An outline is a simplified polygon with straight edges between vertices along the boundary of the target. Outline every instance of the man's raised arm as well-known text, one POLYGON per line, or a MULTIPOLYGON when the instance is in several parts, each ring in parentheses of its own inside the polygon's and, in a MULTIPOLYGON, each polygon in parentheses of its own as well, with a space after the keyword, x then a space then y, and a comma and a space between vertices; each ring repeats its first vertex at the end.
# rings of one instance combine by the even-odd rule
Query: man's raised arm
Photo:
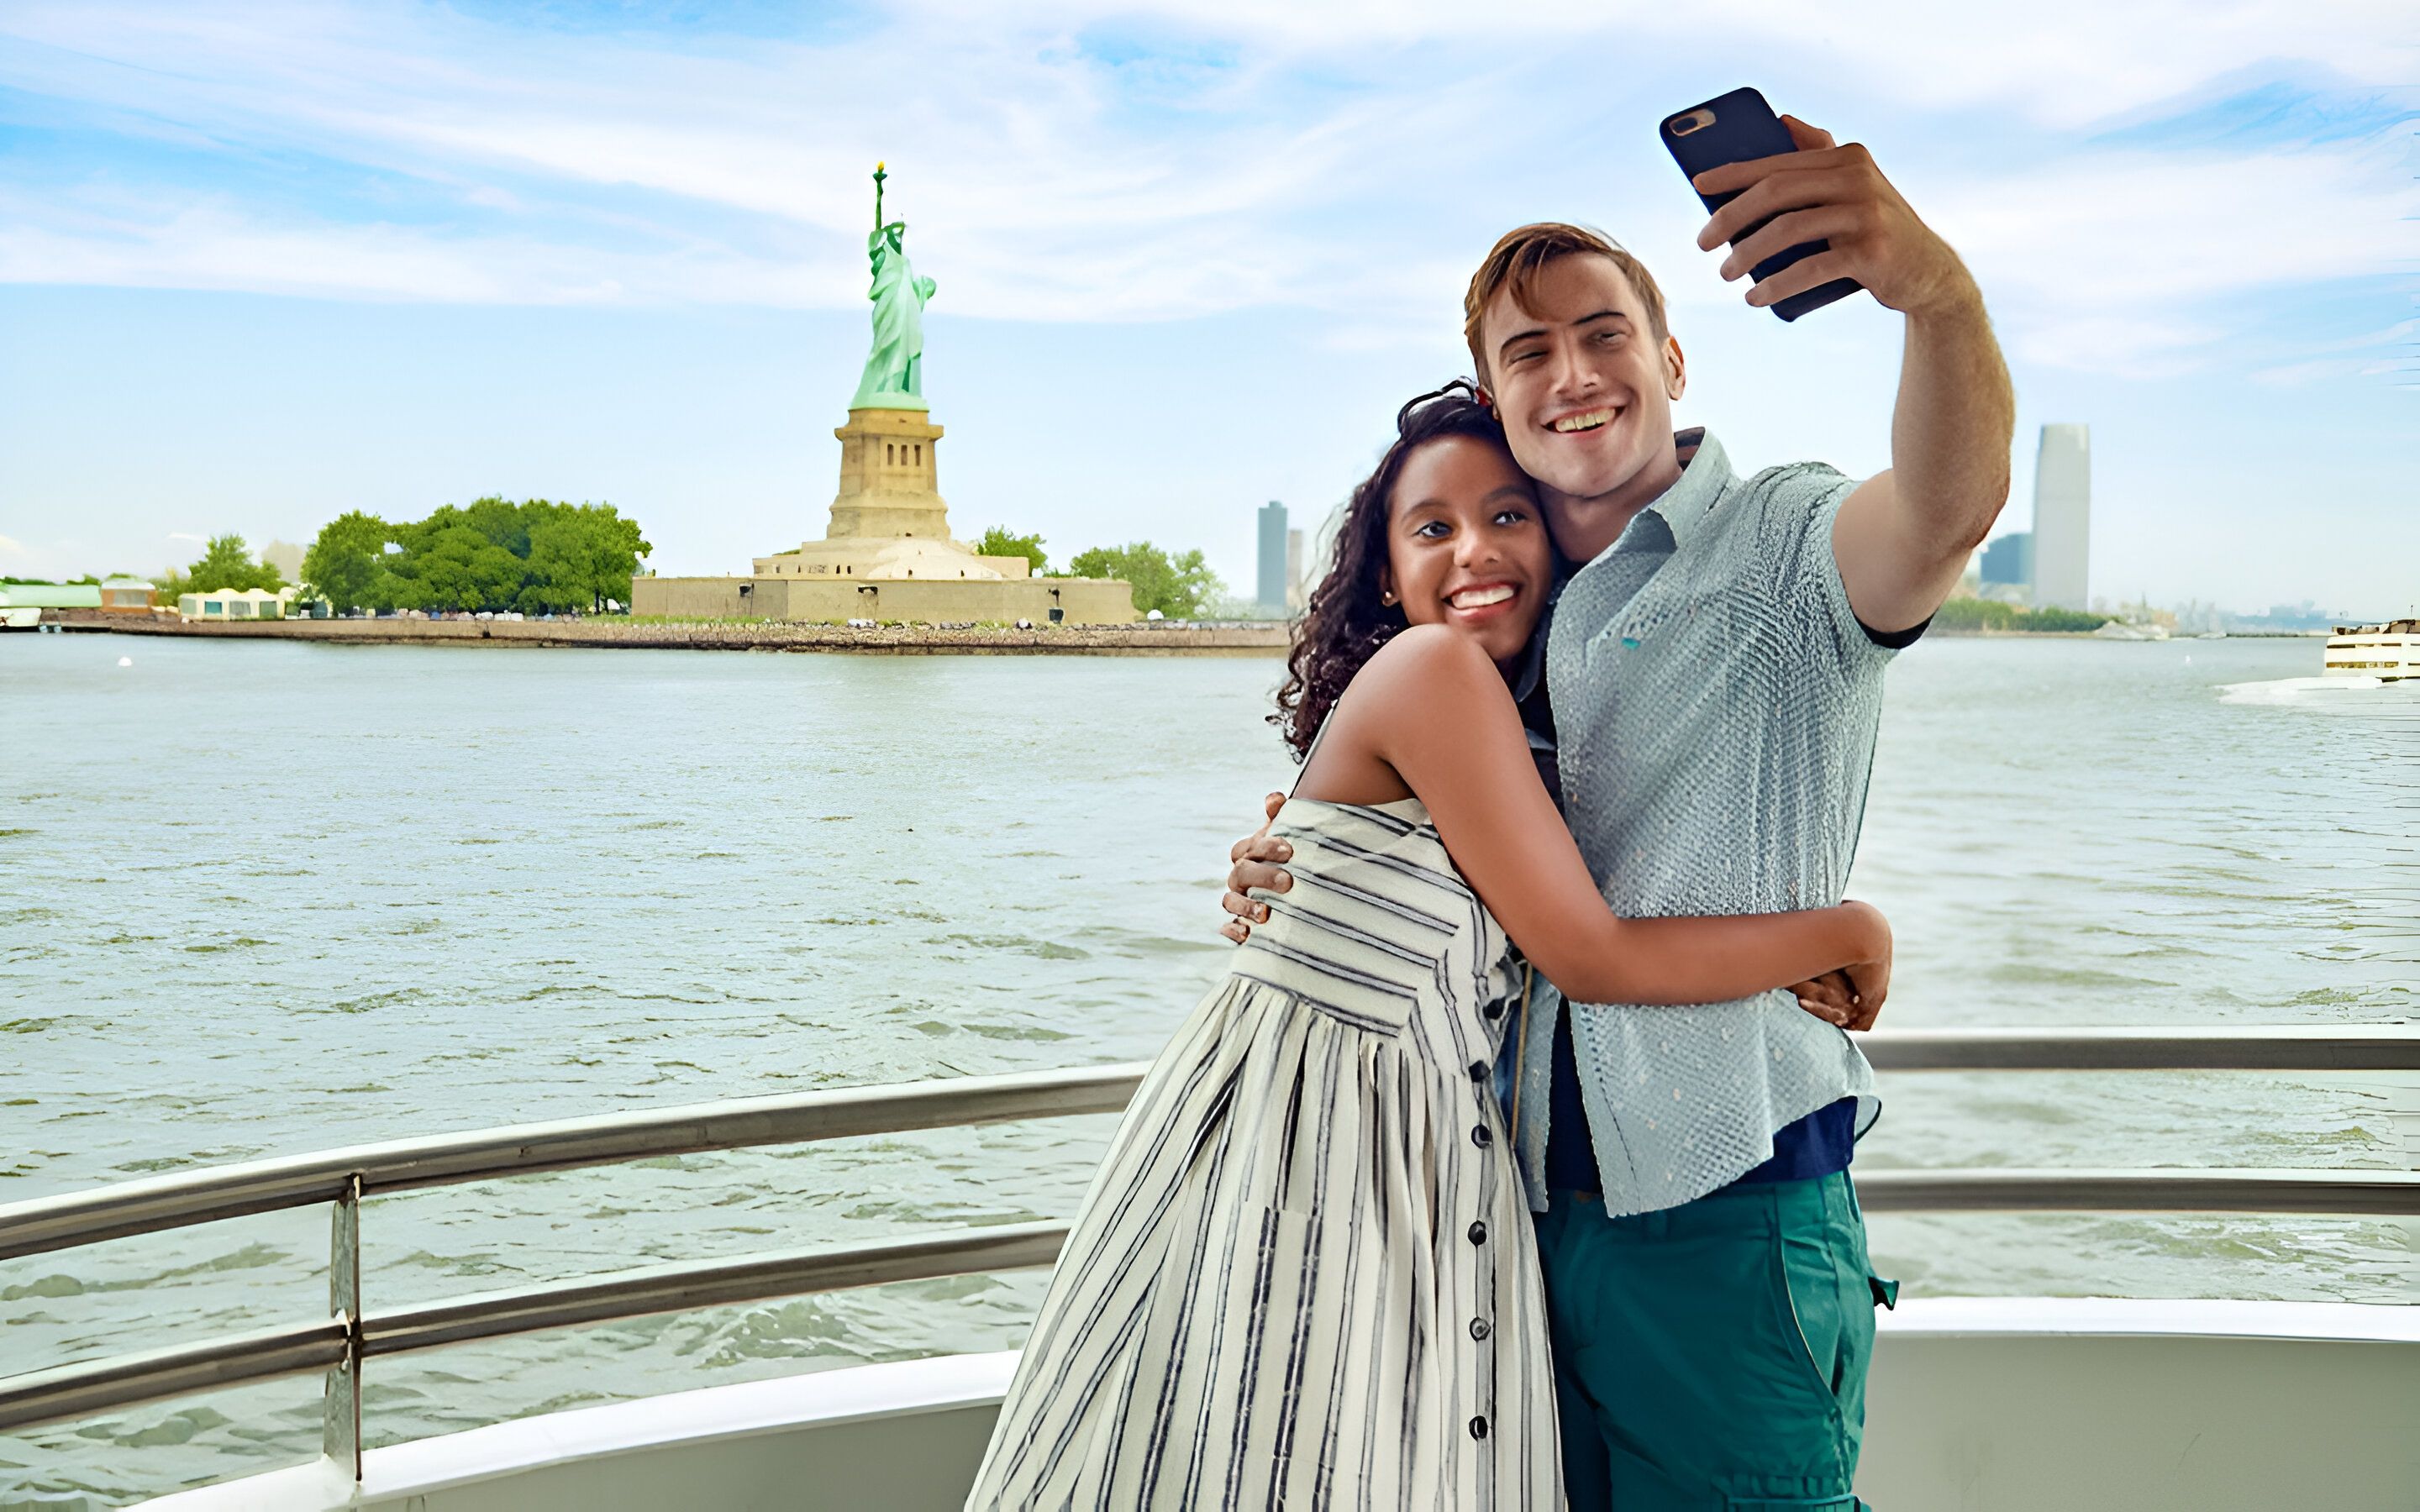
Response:
POLYGON ((1774 253, 1821 237, 1830 247, 1752 287, 1747 301, 1761 306, 1843 276, 1856 279, 1882 303, 1906 316, 1904 352, 1892 428, 1892 467, 1859 485, 1841 506, 1832 543, 1853 609, 1869 629, 1888 633, 1920 625, 1947 598, 2008 499, 2013 417, 2012 389, 1977 285, 1952 249, 1916 217, 1860 145, 1836 146, 1828 133, 1784 116, 1800 151, 1712 170, 1696 180, 1703 192, 1745 191, 1712 217, 1699 240, 1709 251, 1761 219, 1774 219, 1730 252, 1720 271, 1733 280, 1774 253))

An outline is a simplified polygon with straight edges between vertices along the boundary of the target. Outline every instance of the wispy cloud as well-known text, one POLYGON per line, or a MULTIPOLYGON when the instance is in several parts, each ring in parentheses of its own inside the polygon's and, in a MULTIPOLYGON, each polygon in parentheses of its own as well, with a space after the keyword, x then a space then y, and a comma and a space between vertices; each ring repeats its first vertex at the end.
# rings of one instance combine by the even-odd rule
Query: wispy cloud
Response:
POLYGON ((1927 212, 1959 246, 2019 332, 2019 346, 2034 361, 2094 370, 2132 367, 2141 376, 2164 375, 2199 348, 2257 325, 2262 313, 2249 299, 2260 291, 2376 277, 2411 267, 2420 253, 2420 183, 2382 171, 2370 152, 2307 151, 2173 159, 2136 151, 1974 185, 1943 187, 1927 212))
MULTIPOLYGON (((1057 319, 1158 319, 1270 305, 1315 310, 1350 344, 1435 311, 1494 224, 1513 215, 1624 206, 1623 236, 1665 256, 1683 257, 1697 214, 1651 147, 1607 156, 1591 122, 1652 116, 1703 84, 1687 58, 1730 55, 1825 85, 1819 99, 1906 146, 1885 162, 1982 273, 2019 345, 2040 359, 2157 370, 2199 360, 2231 296, 2408 270, 2419 252, 2420 197, 2392 130, 2416 55, 2387 5, 2113 6, 2057 0, 1965 32, 1899 0, 1857 13, 1745 2, 1613 15, 1598 5, 1294 4, 1274 0, 1043 0, 1010 16, 975 0, 922 0, 850 32, 772 39, 706 25, 653 31, 505 23, 440 8, 349 5, 18 5, 0 23, 1 102, 45 123, 41 149, 0 169, 0 280, 265 291, 323 298, 560 304, 685 301, 842 306, 860 301, 866 170, 878 156, 898 167, 893 204, 955 313, 1057 319), (2259 131, 2215 129, 2250 113, 2259 131)), ((1735 297, 1699 279, 1676 285, 1681 302, 1735 297)))
POLYGON ((2250 376, 2253 381, 2278 388, 2303 387, 2328 378, 2344 377, 2379 378, 2395 374, 2399 370, 2393 361, 2381 358, 2324 358, 2257 369, 2250 376))

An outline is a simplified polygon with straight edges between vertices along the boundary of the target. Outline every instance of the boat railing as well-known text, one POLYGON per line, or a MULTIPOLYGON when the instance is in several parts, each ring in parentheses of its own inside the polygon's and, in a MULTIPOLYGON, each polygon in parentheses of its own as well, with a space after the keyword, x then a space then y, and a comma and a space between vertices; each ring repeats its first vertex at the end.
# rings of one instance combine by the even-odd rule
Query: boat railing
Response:
MULTIPOLYGON (((1049 1266, 1067 1236, 1063 1222, 1019 1223, 665 1265, 371 1311, 360 1288, 362 1198, 437 1186, 706 1152, 1117 1111, 1128 1102, 1146 1068, 1123 1064, 721 1102, 390 1141, 130 1181, 0 1206, 0 1260, 322 1202, 332 1207, 330 1316, 212 1339, 0 1377, 0 1433, 77 1419, 140 1403, 322 1370, 324 1453, 359 1478, 363 1366, 371 1358, 525 1333, 904 1281, 1049 1266)), ((2420 1216, 2420 1175, 2406 1169, 1864 1169, 1857 1180, 1868 1211, 2261 1211, 2396 1217, 2420 1216)), ((1884 1030, 1860 1037, 1869 1059, 1884 1072, 2179 1071, 2399 1072, 2420 1072, 2420 1026, 2368 1027, 1997 1029, 1884 1030)))

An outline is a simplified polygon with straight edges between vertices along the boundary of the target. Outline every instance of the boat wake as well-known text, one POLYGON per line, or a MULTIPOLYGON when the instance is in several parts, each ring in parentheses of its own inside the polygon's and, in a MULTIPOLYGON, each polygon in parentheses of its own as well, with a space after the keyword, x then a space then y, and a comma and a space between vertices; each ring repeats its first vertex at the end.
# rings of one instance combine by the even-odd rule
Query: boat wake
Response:
POLYGON ((2390 686, 2380 678, 2362 675, 2336 674, 2321 676, 2307 676, 2220 685, 2222 703, 2283 705, 2307 702, 2315 699, 2381 688, 2390 686))

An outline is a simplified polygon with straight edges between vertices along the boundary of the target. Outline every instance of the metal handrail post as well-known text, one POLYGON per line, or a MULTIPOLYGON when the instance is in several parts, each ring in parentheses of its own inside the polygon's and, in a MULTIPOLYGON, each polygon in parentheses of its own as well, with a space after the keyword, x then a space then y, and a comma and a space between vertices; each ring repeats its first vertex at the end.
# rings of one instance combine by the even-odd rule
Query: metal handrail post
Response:
MULTIPOLYGON (((706 1263, 660 1265, 568 1283, 556 1282, 409 1306, 375 1318, 336 1317, 120 1357, 74 1363, 27 1374, 0 1376, 0 1434, 204 1390, 318 1372, 343 1385, 331 1393, 333 1431, 350 1432, 359 1454, 359 1386, 366 1358, 615 1319, 904 1281, 1050 1266, 1066 1239, 1065 1224, 1043 1221, 745 1256, 706 1263)), ((329 1461, 358 1473, 361 1464, 331 1451, 329 1461)))
POLYGON ((330 1308, 332 1319, 343 1326, 347 1352, 326 1373, 323 1389, 323 1455, 361 1481, 362 1368, 364 1334, 360 1279, 360 1178, 353 1177, 346 1193, 334 1203, 331 1228, 330 1308))

